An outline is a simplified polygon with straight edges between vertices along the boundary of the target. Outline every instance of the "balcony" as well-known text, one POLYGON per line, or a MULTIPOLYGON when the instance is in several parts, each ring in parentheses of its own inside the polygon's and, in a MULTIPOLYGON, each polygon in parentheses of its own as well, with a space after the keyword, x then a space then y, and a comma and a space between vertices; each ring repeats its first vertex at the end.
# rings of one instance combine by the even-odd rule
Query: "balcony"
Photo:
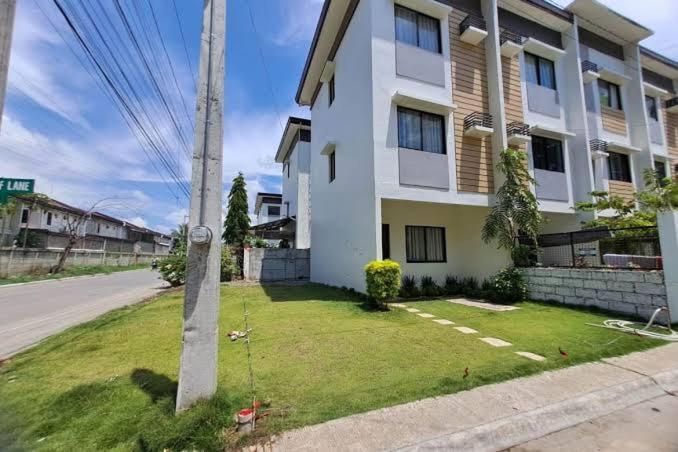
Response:
POLYGON ((464 135, 472 137, 481 138, 493 133, 493 119, 491 115, 486 113, 474 112, 464 118, 464 135))
POLYGON ((508 30, 503 30, 500 35, 500 43, 501 55, 505 57, 512 58, 516 56, 523 48, 523 37, 513 32, 508 30))
POLYGON ((666 110, 667 112, 674 113, 678 113, 678 97, 674 97, 674 98, 667 100, 665 104, 666 110))
POLYGON ((531 141, 530 125, 519 122, 512 122, 507 125, 507 136, 509 145, 518 146, 526 143, 531 141))
POLYGON ((599 70, 597 64, 587 60, 583 60, 581 65, 582 73, 584 83, 589 83, 596 79, 600 78, 599 70))
POLYGON ((607 142, 599 139, 592 139, 594 140, 590 140, 590 148, 592 153, 601 153, 599 152, 606 153, 608 150, 608 146, 607 142))
POLYGON ((478 45, 488 34, 486 30, 486 24, 484 19, 476 16, 468 15, 460 24, 460 39, 463 41, 473 45, 478 45))

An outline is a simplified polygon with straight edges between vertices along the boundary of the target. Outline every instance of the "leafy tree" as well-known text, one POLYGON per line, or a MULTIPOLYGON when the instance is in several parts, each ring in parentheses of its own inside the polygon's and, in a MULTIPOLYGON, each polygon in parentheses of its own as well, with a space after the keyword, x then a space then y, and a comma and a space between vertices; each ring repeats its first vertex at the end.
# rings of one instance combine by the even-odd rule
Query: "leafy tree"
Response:
POLYGON ((184 223, 178 225, 176 229, 172 230, 170 233, 173 242, 172 253, 176 254, 179 253, 186 253, 188 240, 188 224, 184 223))
POLYGON ((248 204, 245 179, 241 171, 236 178, 234 178, 232 187, 228 196, 228 210, 226 218, 224 222, 224 229, 222 237, 225 242, 230 245, 241 246, 244 242, 250 228, 250 221, 248 211, 248 204))
POLYGON ((498 170, 505 176, 505 181, 496 193, 496 202, 487 216, 482 231, 482 238, 484 242, 488 243, 496 239, 500 248, 512 251, 516 244, 515 239, 519 234, 528 237, 535 245, 543 218, 538 209, 538 204, 535 196, 530 189, 530 184, 536 183, 528 172, 525 152, 511 148, 503 150, 500 154, 500 161, 497 165, 498 170))
POLYGON ((593 229, 606 227, 610 229, 621 229, 637 227, 656 226, 656 212, 644 210, 637 210, 635 200, 627 200, 618 196, 612 195, 605 191, 595 191, 590 193, 593 199, 592 201, 582 202, 575 203, 575 210, 579 212, 605 212, 612 215, 599 216, 595 219, 583 223, 583 229, 593 229))
POLYGON ((642 208, 647 211, 657 213, 672 210, 678 210, 678 182, 668 177, 657 177, 656 173, 650 169, 646 169, 643 174, 646 189, 636 194, 636 196, 642 208))

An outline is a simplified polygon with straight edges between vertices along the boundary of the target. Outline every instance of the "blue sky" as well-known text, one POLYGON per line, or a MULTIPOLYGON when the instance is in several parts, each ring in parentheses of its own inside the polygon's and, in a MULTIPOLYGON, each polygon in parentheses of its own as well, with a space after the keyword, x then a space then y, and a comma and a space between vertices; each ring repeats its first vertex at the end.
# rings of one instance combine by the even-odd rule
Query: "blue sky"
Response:
MULTIPOLYGON (((109 213, 145 226, 166 232, 182 221, 187 209, 187 200, 170 194, 114 108, 73 55, 64 41, 36 6, 37 1, 72 47, 82 56, 81 51, 50 0, 19 0, 12 47, 7 97, 0 136, 0 176, 36 179, 36 190, 71 204, 86 207, 100 198, 117 197, 121 208, 109 213)), ((272 161, 288 115, 310 117, 310 112, 295 105, 294 96, 323 0, 228 0, 225 106, 224 185, 225 195, 237 171, 245 172, 250 194, 250 208, 256 191, 279 191, 281 167, 272 161), (246 2, 251 5, 259 37, 254 33, 246 2), (264 68, 257 43, 261 44, 266 63, 264 68)), ((674 0, 608 0, 604 2, 657 32, 645 45, 678 60, 678 45, 673 28, 678 15, 678 3, 674 0)), ((170 0, 153 0, 181 89, 192 115, 195 103, 195 90, 170 0)), ((203 0, 176 0, 193 69, 198 68, 198 51, 203 0)))

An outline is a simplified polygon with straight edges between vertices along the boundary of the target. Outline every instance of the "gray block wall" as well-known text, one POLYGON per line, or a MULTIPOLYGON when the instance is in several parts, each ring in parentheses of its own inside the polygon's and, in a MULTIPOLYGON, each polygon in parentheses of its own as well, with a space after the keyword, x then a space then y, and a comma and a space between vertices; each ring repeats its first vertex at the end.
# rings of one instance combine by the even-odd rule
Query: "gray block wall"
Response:
POLYGON ((244 279, 254 281, 273 281, 296 280, 308 280, 310 277, 310 249, 259 248, 252 248, 244 250, 244 279))
POLYGON ((663 271, 587 269, 532 268, 521 269, 528 286, 531 299, 543 301, 553 301, 564 304, 580 306, 593 306, 613 312, 648 319, 658 307, 668 306, 663 271))

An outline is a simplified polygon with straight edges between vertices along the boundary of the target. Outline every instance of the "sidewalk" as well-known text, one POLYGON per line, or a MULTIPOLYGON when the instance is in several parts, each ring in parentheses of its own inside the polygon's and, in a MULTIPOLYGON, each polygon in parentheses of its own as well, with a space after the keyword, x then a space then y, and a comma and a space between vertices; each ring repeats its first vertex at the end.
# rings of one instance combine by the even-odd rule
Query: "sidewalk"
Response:
MULTIPOLYGON (((390 450, 457 450, 494 451, 507 449, 586 422, 668 395, 672 403, 678 390, 678 344, 671 344, 646 351, 577 366, 482 387, 447 396, 432 398, 352 416, 284 433, 273 440, 273 451, 299 450, 312 451, 346 450, 355 451, 390 450)), ((664 416, 658 419, 671 423, 676 421, 664 416)), ((634 435, 633 427, 628 427, 627 435, 634 435)))

